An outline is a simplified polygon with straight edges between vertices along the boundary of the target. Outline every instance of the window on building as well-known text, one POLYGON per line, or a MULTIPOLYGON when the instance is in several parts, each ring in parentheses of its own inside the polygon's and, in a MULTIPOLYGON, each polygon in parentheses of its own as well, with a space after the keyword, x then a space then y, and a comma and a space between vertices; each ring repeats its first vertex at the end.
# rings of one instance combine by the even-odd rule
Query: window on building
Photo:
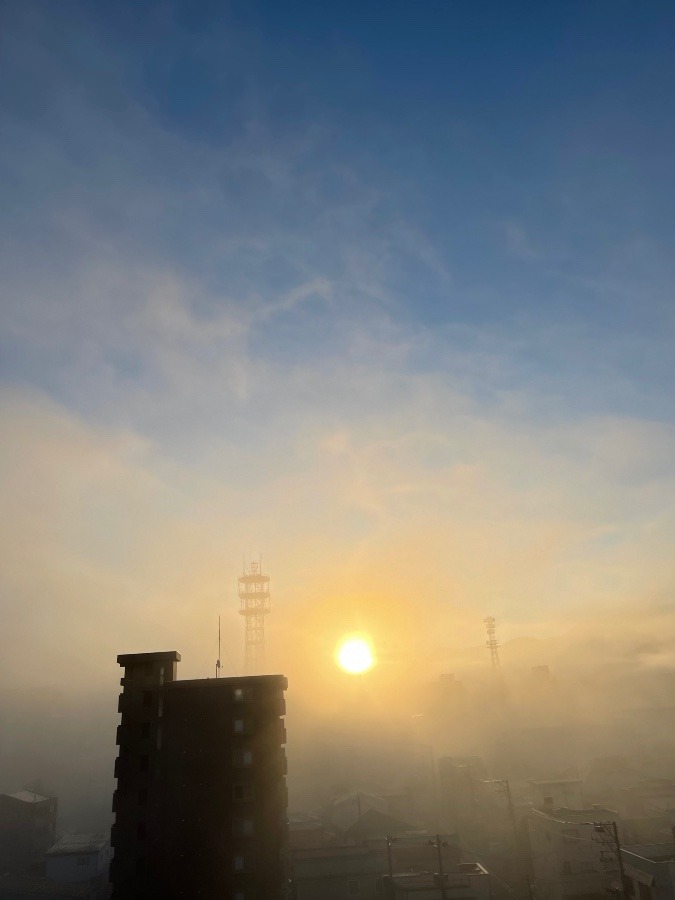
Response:
POLYGON ((236 891, 232 896, 233 896, 233 900, 246 900, 246 896, 244 892, 240 891, 236 891))
POLYGON ((153 697, 152 691, 143 691, 142 702, 143 707, 147 708, 152 705, 152 695, 153 697))
POLYGON ((359 879, 348 879, 348 896, 358 896, 360 892, 359 889, 359 879))
POLYGON ((245 859, 243 855, 236 855, 233 859, 233 868, 234 872, 241 872, 245 871, 245 859))
POLYGON ((236 836, 252 836, 254 833, 254 820, 251 818, 237 818, 233 820, 233 834, 236 836))
POLYGON ((237 801, 250 801, 254 799, 254 785, 245 783, 233 784, 233 799, 237 801))
POLYGON ((249 749, 238 749, 233 751, 233 764, 237 767, 247 767, 253 765, 253 751, 249 749))
POLYGON ((250 701, 254 699, 254 689, 251 687, 241 687, 239 688, 235 688, 233 694, 235 702, 241 702, 250 701))
POLYGON ((253 729, 253 721, 250 719, 233 719, 233 729, 235 734, 248 734, 252 733, 253 729))
POLYGON ((87 866, 89 862, 89 858, 86 856, 81 856, 77 857, 77 865, 80 866, 87 866))

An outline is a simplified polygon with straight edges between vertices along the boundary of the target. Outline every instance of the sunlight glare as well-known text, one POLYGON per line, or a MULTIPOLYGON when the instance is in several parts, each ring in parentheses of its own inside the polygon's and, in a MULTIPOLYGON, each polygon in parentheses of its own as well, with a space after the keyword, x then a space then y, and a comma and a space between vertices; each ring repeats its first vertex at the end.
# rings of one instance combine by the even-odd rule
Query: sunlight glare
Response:
POLYGON ((352 674, 361 674, 372 668, 375 662, 372 646, 366 638, 358 636, 350 636, 341 640, 336 650, 336 660, 339 666, 346 672, 352 674))

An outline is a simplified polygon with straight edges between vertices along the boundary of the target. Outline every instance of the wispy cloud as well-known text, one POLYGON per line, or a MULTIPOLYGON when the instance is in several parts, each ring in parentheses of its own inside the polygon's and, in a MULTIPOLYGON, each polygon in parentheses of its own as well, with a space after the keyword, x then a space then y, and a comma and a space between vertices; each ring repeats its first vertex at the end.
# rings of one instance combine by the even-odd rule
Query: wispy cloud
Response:
MULTIPOLYGON (((70 650, 53 641, 53 620, 70 622, 70 641, 96 678, 103 650, 143 648, 148 631, 199 656, 211 620, 227 602, 233 655, 240 627, 222 584, 236 575, 242 550, 264 548, 273 564, 278 603, 292 616, 311 598, 322 597, 311 629, 348 627, 350 618, 364 618, 392 645, 392 621, 421 646, 446 644, 414 615, 423 570, 443 622, 467 634, 488 607, 520 627, 561 628, 572 612, 672 591, 673 459, 672 413, 666 407, 671 332, 609 327, 610 316, 588 315, 583 303, 620 297, 623 308, 645 288, 663 313, 661 288, 668 267, 656 243, 636 238, 631 259, 594 267, 571 265, 570 240, 517 209, 481 246, 478 276, 462 258, 462 210, 419 211, 393 176, 374 182, 361 158, 326 119, 279 126, 268 97, 223 88, 222 106, 238 101, 236 121, 216 138, 178 127, 143 93, 133 64, 87 32, 80 34, 84 62, 46 38, 42 16, 25 23, 9 64, 25 78, 32 67, 42 73, 34 95, 18 98, 3 120, 2 164, 10 185, 2 225, 5 461, 1 480, 8 517, 4 540, 11 551, 2 594, 13 651, 5 659, 8 677, 29 677, 31 666, 23 649, 29 634, 45 658, 65 665, 70 650), (369 580, 378 571, 378 591, 390 598, 389 612, 369 580), (452 230, 437 225, 454 216, 452 230)), ((475 214, 496 222, 492 207, 475 214)))

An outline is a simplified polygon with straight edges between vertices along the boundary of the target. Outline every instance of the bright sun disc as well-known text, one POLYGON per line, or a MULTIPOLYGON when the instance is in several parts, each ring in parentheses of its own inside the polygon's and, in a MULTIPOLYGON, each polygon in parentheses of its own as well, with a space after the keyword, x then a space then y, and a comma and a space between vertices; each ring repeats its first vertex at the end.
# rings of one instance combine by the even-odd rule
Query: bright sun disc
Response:
POLYGON ((373 667, 375 661, 373 651, 370 644, 366 639, 358 637, 351 637, 343 640, 338 646, 336 654, 336 659, 339 666, 345 671, 351 674, 359 674, 367 671, 373 667))

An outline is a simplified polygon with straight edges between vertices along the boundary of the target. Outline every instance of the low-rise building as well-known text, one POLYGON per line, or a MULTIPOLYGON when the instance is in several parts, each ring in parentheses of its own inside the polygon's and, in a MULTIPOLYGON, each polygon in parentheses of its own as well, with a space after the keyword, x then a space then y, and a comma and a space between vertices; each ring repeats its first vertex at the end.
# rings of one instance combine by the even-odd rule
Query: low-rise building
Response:
POLYGON ((626 883, 626 892, 630 898, 637 900, 675 900, 675 843, 668 843, 631 846, 621 849, 626 883))
POLYGON ((337 843, 336 835, 324 826, 324 825, 317 817, 301 814, 289 815, 288 826, 288 846, 290 850, 316 848, 337 843))
POLYGON ((386 869, 386 854, 384 847, 378 851, 363 845, 335 846, 291 851, 293 900, 342 900, 353 897, 363 900, 381 900, 381 878, 386 869))
MULTIPOLYGON (((376 847, 373 842, 297 850, 290 851, 291 860, 293 900, 347 900, 352 897, 361 900, 381 900, 386 897, 403 898, 413 897, 417 900, 441 900, 442 890, 438 872, 438 850, 433 837, 429 835, 406 836, 399 841, 392 842, 387 853, 387 842, 382 838, 376 847), (393 875, 393 883, 389 874, 390 868, 393 875)), ((487 870, 478 863, 460 863, 455 836, 447 836, 451 840, 445 840, 441 835, 441 855, 447 900, 490 900, 490 879, 487 870)))
POLYGON ((528 828, 535 892, 538 900, 570 900, 581 897, 604 897, 605 893, 618 878, 618 862, 607 840, 595 829, 594 822, 617 820, 616 811, 595 807, 591 809, 576 809, 560 808, 549 812, 533 809, 528 819, 528 828))
POLYGON ((583 805, 582 795, 583 781, 577 778, 558 779, 529 781, 533 797, 533 805, 536 809, 545 810, 550 810, 562 808, 575 809, 580 809, 583 805))
POLYGON ((74 883, 87 881, 107 875, 111 857, 110 841, 108 836, 100 834, 69 834, 64 836, 47 851, 45 859, 47 877, 58 883, 74 883))

